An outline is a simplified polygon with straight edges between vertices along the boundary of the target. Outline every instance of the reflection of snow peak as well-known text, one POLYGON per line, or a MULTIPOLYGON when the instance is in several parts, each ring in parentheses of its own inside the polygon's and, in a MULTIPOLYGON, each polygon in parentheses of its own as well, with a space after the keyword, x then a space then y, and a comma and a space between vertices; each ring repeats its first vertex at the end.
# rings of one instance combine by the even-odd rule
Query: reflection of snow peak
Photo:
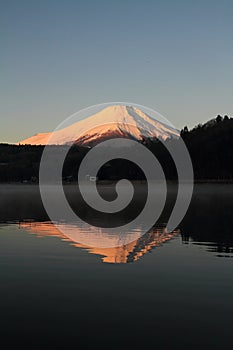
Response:
MULTIPOLYGON (((49 236, 53 236, 61 238, 61 239, 72 243, 76 247, 83 248, 92 254, 96 254, 102 256, 102 261, 108 263, 126 263, 135 261, 155 247, 159 246, 167 241, 168 241, 178 234, 178 230, 169 233, 162 227, 154 228, 144 235, 140 237, 139 232, 130 233, 134 236, 135 240, 127 244, 122 244, 122 246, 108 248, 92 247, 78 243, 78 236, 82 237, 84 234, 86 236, 85 240, 90 239, 92 245, 92 236, 91 232, 87 232, 80 227, 79 229, 74 225, 67 225, 76 237, 77 241, 73 242, 70 238, 66 237, 59 229, 59 225, 63 226, 67 224, 58 224, 54 225, 50 222, 29 222, 31 223, 21 222, 20 227, 40 237, 49 236)), ((98 240, 103 242, 103 246, 110 240, 115 240, 118 238, 107 234, 107 229, 101 229, 99 228, 97 233, 96 233, 98 240)))
POLYGON ((139 140, 143 138, 156 138, 165 140, 168 138, 179 137, 178 131, 168 126, 157 121, 139 109, 133 106, 124 106, 117 105, 113 106, 107 107, 99 112, 83 120, 77 122, 63 129, 55 131, 53 134, 52 140, 49 139, 53 133, 41 133, 20 142, 20 144, 42 145, 49 144, 55 144, 60 145, 69 144, 74 142, 78 144, 87 145, 95 145, 97 141, 116 137, 124 137, 139 140))

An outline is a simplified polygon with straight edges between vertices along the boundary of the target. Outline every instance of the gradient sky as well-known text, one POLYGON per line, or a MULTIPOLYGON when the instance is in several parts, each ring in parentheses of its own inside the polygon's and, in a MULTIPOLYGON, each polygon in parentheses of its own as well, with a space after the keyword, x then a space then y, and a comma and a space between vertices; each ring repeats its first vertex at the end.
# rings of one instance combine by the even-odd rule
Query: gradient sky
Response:
POLYGON ((157 110, 179 128, 187 125, 191 127, 207 120, 219 114, 233 115, 233 1, 219 0, 194 1, 184 0, 143 1, 131 0, 106 1, 102 0, 68 1, 5 0, 0 2, 1 67, 0 142, 15 142, 40 132, 53 130, 62 120, 80 109, 99 103, 113 101, 131 101, 157 110))

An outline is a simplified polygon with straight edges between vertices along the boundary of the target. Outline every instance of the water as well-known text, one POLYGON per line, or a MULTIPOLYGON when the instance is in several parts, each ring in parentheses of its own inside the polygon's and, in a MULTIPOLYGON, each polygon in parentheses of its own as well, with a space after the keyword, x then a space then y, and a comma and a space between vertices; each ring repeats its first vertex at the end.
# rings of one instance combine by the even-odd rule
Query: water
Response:
MULTIPOLYGON (((22 345, 31 349, 66 349, 75 348, 92 349, 98 346, 110 349, 152 348, 165 349, 220 349, 226 347, 231 348, 232 339, 231 335, 233 298, 233 237, 232 226, 233 185, 197 185, 189 211, 178 229, 170 235, 164 231, 166 220, 175 192, 171 186, 166 210, 157 226, 144 236, 123 247, 113 249, 85 247, 65 237, 48 219, 40 201, 37 187, 28 185, 8 185, 0 187, 0 222, 0 306, 1 314, 0 325, 1 341, 6 349, 22 345)), ((105 240, 105 228, 99 238, 105 240)), ((58 228, 68 223, 57 222, 58 228)), ((72 186, 67 189, 72 198, 72 186)), ((80 229, 78 234, 89 234, 80 229)))

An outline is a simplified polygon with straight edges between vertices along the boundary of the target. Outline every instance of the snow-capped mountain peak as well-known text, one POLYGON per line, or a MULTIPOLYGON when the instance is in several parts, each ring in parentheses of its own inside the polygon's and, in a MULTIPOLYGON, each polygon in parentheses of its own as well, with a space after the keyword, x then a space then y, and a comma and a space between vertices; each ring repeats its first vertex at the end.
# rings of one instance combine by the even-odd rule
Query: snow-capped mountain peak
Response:
POLYGON ((61 145, 74 143, 93 146, 101 140, 119 137, 124 137, 138 140, 142 140, 142 138, 156 138, 164 140, 171 138, 175 138, 179 137, 179 132, 171 127, 157 121, 135 106, 117 105, 113 105, 105 108, 99 112, 87 118, 77 122, 63 129, 58 130, 53 133, 43 133, 37 134, 27 139, 20 141, 20 144, 42 145, 51 144, 61 145))

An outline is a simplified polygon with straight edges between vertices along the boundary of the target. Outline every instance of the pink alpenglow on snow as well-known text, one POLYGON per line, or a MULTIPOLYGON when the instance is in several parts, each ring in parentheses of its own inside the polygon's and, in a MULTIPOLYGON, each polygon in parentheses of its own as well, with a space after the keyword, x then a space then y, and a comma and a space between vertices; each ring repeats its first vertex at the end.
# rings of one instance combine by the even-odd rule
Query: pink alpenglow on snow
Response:
POLYGON ((138 108, 131 106, 114 105, 105 108, 99 112, 87 118, 77 122, 69 126, 51 133, 40 133, 19 142, 22 145, 26 144, 37 145, 44 145, 48 144, 61 145, 68 145, 72 143, 85 146, 93 146, 101 141, 118 137, 139 140, 147 138, 157 138, 161 140, 165 140, 171 138, 179 138, 179 131, 154 119, 138 108))

